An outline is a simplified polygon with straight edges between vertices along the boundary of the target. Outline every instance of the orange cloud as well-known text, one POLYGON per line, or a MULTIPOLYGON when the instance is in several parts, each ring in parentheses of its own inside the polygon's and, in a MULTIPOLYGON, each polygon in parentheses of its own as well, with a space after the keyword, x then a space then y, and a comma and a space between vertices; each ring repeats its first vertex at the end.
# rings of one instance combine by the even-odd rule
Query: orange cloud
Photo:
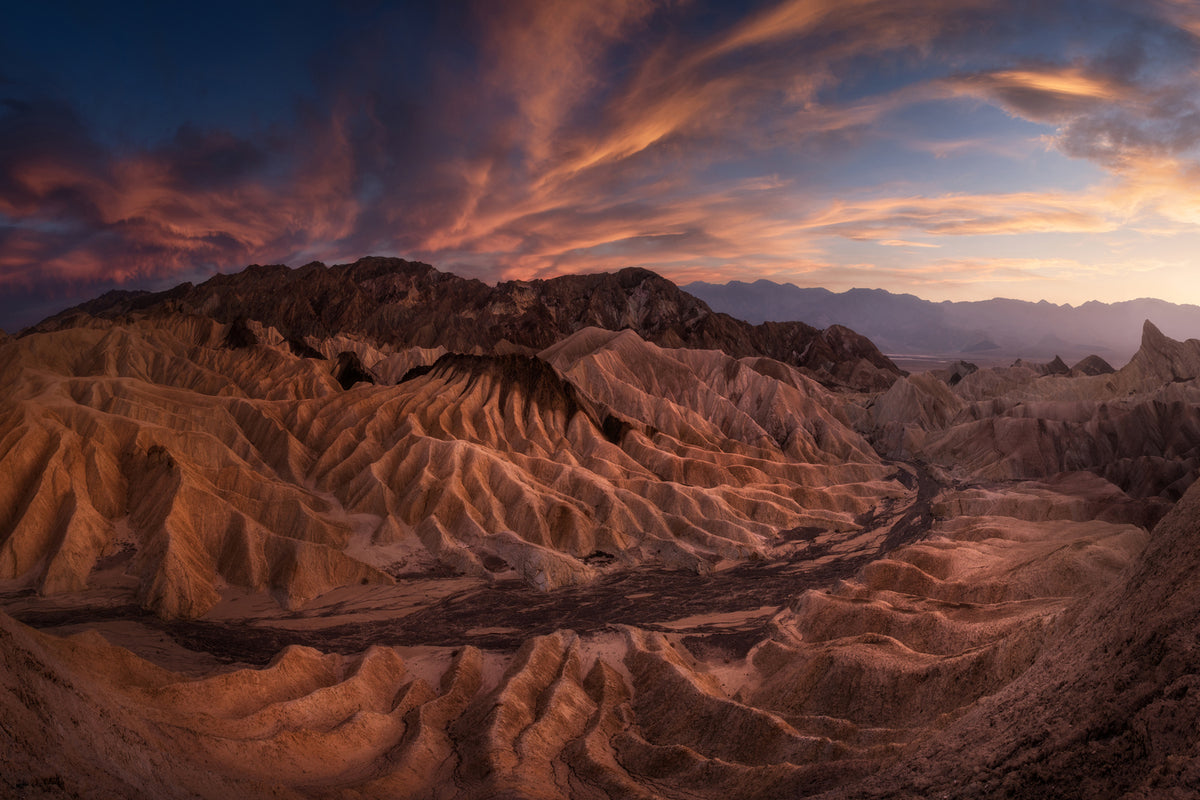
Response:
MULTIPOLYGON (((1200 222, 1191 113, 1200 111, 1187 81, 1151 85, 1135 70, 1081 55, 1067 63, 1013 62, 1011 54, 963 53, 962 38, 1016 13, 996 0, 780 0, 699 37, 657 24, 685 18, 685 2, 628 0, 594 4, 518 0, 479 4, 473 31, 483 48, 468 66, 438 65, 427 105, 389 104, 387 80, 373 93, 344 81, 317 108, 298 111, 294 131, 266 131, 254 142, 213 131, 191 131, 156 147, 106 152, 68 119, 48 119, 37 130, 56 144, 10 157, 0 152, 0 224, 0 284, 34 280, 30 276, 143 278, 262 261, 328 260, 381 252, 422 258, 484 277, 524 277, 643 264, 676 276, 751 274, 784 276, 826 265, 856 276, 878 267, 879 280, 914 280, 915 248, 959 252, 970 237, 1058 233, 1098 235, 1150 229, 1175 235, 1200 222), (972 106, 965 99, 991 104, 1040 125, 1050 149, 1100 165, 1108 175, 1085 189, 947 193, 918 173, 897 187, 870 186, 873 175, 855 174, 854 145, 860 141, 951 159, 985 151, 1017 160, 1028 156, 1038 137, 916 126, 904 112, 922 102, 944 110, 972 106), (837 99, 844 80, 868 60, 949 70, 939 48, 948 41, 972 73, 882 84, 859 80, 848 99, 837 99), (834 263, 834 251, 872 252, 844 241, 877 242, 879 264, 834 263)), ((1185 31, 1200 31, 1192 3, 1160 0, 1152 7, 1185 31)))
POLYGON ((535 163, 553 156, 556 138, 576 106, 585 101, 598 84, 597 63, 607 49, 633 27, 644 21, 657 5, 653 0, 617 0, 605 3, 554 3, 526 0, 489 6, 486 10, 488 27, 487 46, 489 52, 488 79, 493 90, 512 96, 517 106, 516 135, 535 163))
POLYGON ((1057 122, 1069 119, 1091 109, 1109 104, 1136 102, 1136 95, 1131 88, 1115 80, 1093 73, 1078 65, 1042 65, 983 72, 944 79, 940 83, 948 96, 969 96, 997 102, 1011 113, 1035 121, 1057 122))
POLYGON ((1051 66, 1040 69, 1033 68, 1001 70, 979 74, 960 79, 958 85, 966 89, 980 88, 987 91, 1026 90, 1056 95, 1060 98, 1071 97, 1088 98, 1109 101, 1118 101, 1128 97, 1129 91, 1112 81, 1088 74, 1085 70, 1077 66, 1051 66))
POLYGON ((1070 195, 1054 193, 1022 192, 1003 194, 964 195, 960 194, 931 197, 883 197, 852 202, 837 201, 805 221, 805 227, 851 238, 871 239, 894 238, 896 234, 906 230, 917 230, 940 235, 989 235, 1040 232, 1101 232, 1114 230, 1122 224, 1121 209, 1109 200, 1091 193, 1070 195))
MULTIPOLYGON (((903 7, 881 0, 848 2, 783 2, 692 48, 669 40, 651 51, 623 84, 614 86, 598 73, 605 49, 622 31, 646 21, 649 3, 622 3, 604 11, 559 13, 557 4, 523 3, 497 26, 492 84, 515 96, 521 113, 518 127, 530 135, 513 142, 526 155, 518 174, 491 161, 460 164, 462 193, 451 223, 425 230, 417 249, 432 256, 442 252, 506 253, 505 262, 527 261, 526 250, 540 250, 538 270, 562 263, 568 253, 648 237, 684 236, 689 231, 704 230, 709 248, 730 240, 720 220, 699 218, 691 209, 718 204, 721 187, 686 185, 686 175, 733 151, 753 152, 786 143, 793 148, 807 138, 867 129, 886 115, 913 103, 942 95, 938 86, 918 85, 842 106, 814 102, 819 88, 835 83, 833 65, 861 53, 928 42, 953 18, 991 3, 912 2, 903 7), (823 37, 800 63, 760 49, 808 35, 823 37), (587 88, 596 88, 605 103, 594 109, 596 122, 584 128, 571 122, 587 88), (669 177, 646 186, 643 176, 651 169, 666 177, 677 160, 682 176, 675 187, 669 177), (613 211, 589 211, 603 195, 613 211), (634 217, 623 219, 621 207, 637 207, 634 217), (534 63, 539 76, 524 82, 534 63), (571 231, 554 230, 555 225, 572 225, 571 231)), ((757 246, 785 241, 778 249, 797 246, 795 238, 776 231, 792 226, 767 217, 757 227, 774 232, 756 237, 757 246)), ((732 213, 722 206, 721 219, 732 213)))
MULTIPOLYGON (((1164 70, 1136 84, 1078 64, 1067 66, 1042 65, 983 73, 942 81, 951 94, 963 94, 996 100, 1012 114, 1037 122, 1054 122, 1056 131, 1042 140, 1069 156, 1094 162, 1108 172, 1111 179, 1089 190, 1079 227, 1072 225, 1070 211, 1048 209, 1044 218, 1048 225, 1063 225, 1065 230, 1086 229, 1089 219, 1103 219, 1165 234, 1183 232, 1200 222, 1200 166, 1194 150, 1200 143, 1200 94, 1196 90, 1196 66, 1178 71, 1164 70)), ((1191 3, 1166 0, 1156 4, 1170 22, 1194 34, 1200 33, 1200 14, 1191 3)))
POLYGON ((0 207, 8 215, 30 217, 50 205, 54 197, 70 197, 88 210, 84 227, 97 227, 110 232, 107 243, 84 229, 75 241, 52 224, 27 224, 25 236, 6 242, 0 266, 0 283, 27 283, 27 273, 12 268, 23 258, 37 257, 37 272, 52 278, 79 280, 101 276, 118 282, 191 270, 198 263, 226 264, 232 259, 276 258, 310 241, 336 241, 352 233, 357 209, 350 187, 350 155, 335 126, 328 139, 317 143, 320 157, 309 159, 281 192, 279 186, 253 181, 204 188, 182 182, 168 154, 149 152, 117 160, 100 170, 87 170, 66 162, 36 161, 13 169, 11 176, 27 200, 19 205, 11 201, 0 207))
MULTIPOLYGON (((572 126, 570 112, 579 102, 570 92, 541 94, 544 140, 558 143, 538 150, 528 184, 513 186, 504 172, 491 171, 471 189, 481 199, 451 230, 424 241, 468 263, 502 260, 506 277, 526 277, 645 264, 681 280, 810 274, 834 284, 855 275, 859 285, 949 286, 1048 285, 1090 272, 1070 258, 998 259, 984 255, 900 269, 881 264, 830 263, 830 239, 867 240, 898 249, 930 248, 973 237, 1055 233, 1096 237, 1152 225, 1176 231, 1200 217, 1200 206, 1188 184, 1193 173, 1181 159, 1155 157, 1152 131, 1142 140, 1113 126, 1093 136, 1078 126, 1080 119, 1104 121, 1113 109, 1144 116, 1166 100, 1131 81, 1129 74, 1083 62, 1012 65, 908 86, 846 104, 820 103, 821 92, 838 84, 836 65, 856 55, 926 47, 943 31, 974 14, 1001 8, 993 3, 788 0, 769 7, 694 48, 662 43, 619 85, 606 84, 601 73, 587 79, 583 60, 567 61, 571 86, 606 86, 591 128, 572 126), (688 175, 732 150, 765 150, 784 142, 795 151, 817 136, 879 130, 886 117, 915 103, 976 97, 1023 118, 1060 127, 1043 141, 1066 152, 1065 135, 1073 124, 1094 150, 1109 138, 1124 160, 1119 168, 1103 161, 1111 177, 1078 191, 1027 191, 861 197, 827 202, 788 180, 740 185, 693 182, 688 175), (804 59, 780 58, 781 46, 805 39, 804 59), (943 239, 913 242, 912 232, 943 239)), ((910 145, 946 157, 983 149, 1005 157, 1024 157, 1039 144, 1032 136, 1018 144, 977 138, 910 145)), ((593 49, 585 63, 598 66, 603 58, 593 49)))
POLYGON ((885 0, 785 0, 752 16, 731 30, 729 34, 701 52, 704 58, 714 58, 738 50, 771 44, 818 32, 836 33, 852 30, 855 35, 854 48, 892 48, 898 46, 920 46, 935 37, 946 23, 967 13, 995 7, 994 0, 912 0, 902 3, 885 0))
POLYGON ((892 247, 938 248, 942 245, 926 242, 917 242, 895 239, 885 239, 878 242, 880 245, 892 247))
POLYGON ((1192 0, 1157 0, 1156 5, 1161 8, 1164 15, 1170 22, 1200 40, 1200 11, 1192 0))

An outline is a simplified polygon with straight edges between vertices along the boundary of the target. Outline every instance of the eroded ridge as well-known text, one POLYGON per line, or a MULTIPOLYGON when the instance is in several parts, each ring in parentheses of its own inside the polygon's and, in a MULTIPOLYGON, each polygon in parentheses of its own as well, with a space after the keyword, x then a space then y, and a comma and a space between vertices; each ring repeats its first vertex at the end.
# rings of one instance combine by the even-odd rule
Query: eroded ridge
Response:
MULTIPOLYGON (((1200 341, 1172 342, 1147 323, 1141 351, 1121 370, 1069 368, 1060 363, 913 375, 875 385, 858 355, 823 369, 864 380, 815 381, 813 369, 749 354, 666 346, 638 332, 570 324, 541 349, 497 342, 471 353, 391 342, 355 330, 285 331, 241 314, 230 319, 135 306, 57 320, 34 334, 0 342, 0 377, 8 388, 0 414, 0 700, 7 794, 23 796, 300 797, 862 797, 1164 794, 1194 785, 1194 660, 1189 579, 1196 551, 1200 341)), ((610 285, 650 331, 643 275, 626 275, 610 285)), ((511 286, 513 308, 487 311, 507 318, 545 299, 511 286)), ((368 288, 407 308, 419 301, 386 281, 368 288)), ((269 268, 250 277, 296 286, 269 268)))

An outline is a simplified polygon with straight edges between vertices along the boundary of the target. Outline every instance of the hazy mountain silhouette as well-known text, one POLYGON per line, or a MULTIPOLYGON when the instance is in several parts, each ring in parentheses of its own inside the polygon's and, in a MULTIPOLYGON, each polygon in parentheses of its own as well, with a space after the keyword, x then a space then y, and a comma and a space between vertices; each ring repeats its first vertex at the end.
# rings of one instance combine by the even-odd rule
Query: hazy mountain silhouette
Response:
POLYGON ((1200 307, 1144 298, 1115 303, 1088 302, 1077 306, 1003 299, 969 302, 931 302, 909 294, 895 294, 879 289, 853 289, 840 293, 761 280, 750 283, 735 281, 722 285, 698 282, 681 287, 718 310, 752 322, 801 319, 814 326, 845 325, 873 340, 885 354, 964 353, 1033 358, 1061 355, 1070 362, 1094 353, 1118 365, 1128 360, 1139 347, 1143 321, 1150 318, 1167 335, 1182 339, 1200 335, 1200 307))

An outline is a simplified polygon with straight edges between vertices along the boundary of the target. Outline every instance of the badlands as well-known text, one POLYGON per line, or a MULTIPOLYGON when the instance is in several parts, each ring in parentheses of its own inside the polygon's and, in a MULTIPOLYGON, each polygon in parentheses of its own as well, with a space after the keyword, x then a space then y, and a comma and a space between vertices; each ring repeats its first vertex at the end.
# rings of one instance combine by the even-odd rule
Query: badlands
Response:
POLYGON ((158 293, 111 293, 0 341, 0 795, 5 797, 308 798, 638 798, 1194 797, 1200 788, 1200 489, 1190 488, 1200 470, 1200 340, 1172 341, 1147 321, 1138 353, 1117 370, 1098 358, 904 374, 869 341, 846 328, 736 321, 645 270, 488 286, 408 261, 374 258, 343 266, 259 267, 158 293))

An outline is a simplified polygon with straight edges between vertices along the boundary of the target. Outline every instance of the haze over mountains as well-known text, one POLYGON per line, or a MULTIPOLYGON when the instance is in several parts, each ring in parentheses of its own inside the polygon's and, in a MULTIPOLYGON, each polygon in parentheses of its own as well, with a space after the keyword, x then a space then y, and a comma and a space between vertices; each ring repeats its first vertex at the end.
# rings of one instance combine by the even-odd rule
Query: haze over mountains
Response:
POLYGON ((681 287, 716 310, 756 323, 772 320, 804 320, 813 326, 844 325, 868 337, 887 354, 961 354, 963 358, 1011 360, 1018 358, 1049 360, 1057 354, 1072 363, 1094 353, 1116 365, 1124 364, 1139 347, 1143 320, 1151 319, 1167 335, 1181 339, 1200 335, 1200 306, 1180 305, 1156 299, 1138 299, 1115 303, 1088 302, 1079 306, 1001 299, 966 302, 931 302, 909 294, 895 294, 879 289, 853 289, 838 294, 822 288, 803 288, 762 279, 751 283, 736 281, 725 284, 694 282, 681 287))
POLYGON ((1176 341, 1145 320, 1134 357, 1096 375, 1041 363, 903 375, 859 333, 798 323, 754 326, 726 316, 646 270, 487 287, 410 261, 366 259, 351 265, 258 268, 157 294, 111 293, 0 343, 0 754, 0 795, 26 797, 470 798, 1115 797, 1186 796, 1200 785, 1200 633, 1192 581, 1200 556, 1200 340, 1176 341))

